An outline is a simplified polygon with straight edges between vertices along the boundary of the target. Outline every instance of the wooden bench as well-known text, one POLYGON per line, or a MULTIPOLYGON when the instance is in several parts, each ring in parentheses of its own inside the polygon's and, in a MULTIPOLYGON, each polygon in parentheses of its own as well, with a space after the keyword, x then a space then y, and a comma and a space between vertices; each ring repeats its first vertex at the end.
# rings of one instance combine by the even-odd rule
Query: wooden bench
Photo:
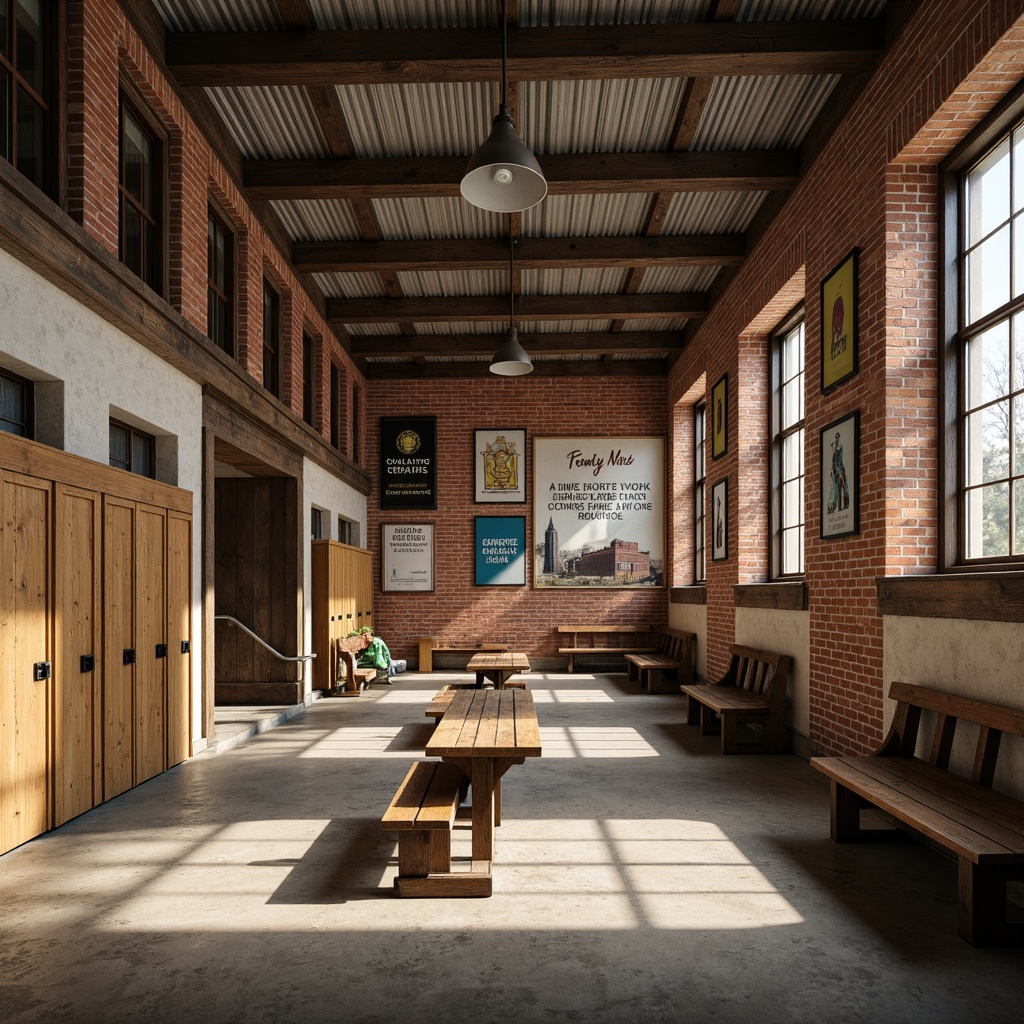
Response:
POLYGON ((888 696, 898 703, 886 740, 875 753, 865 756, 811 758, 811 765, 831 779, 831 838, 837 842, 874 841, 906 837, 904 829, 862 828, 860 815, 863 808, 875 808, 957 857, 959 880, 959 935, 974 946, 1024 942, 1024 925, 1006 921, 1006 883, 1024 879, 1024 802, 991 790, 1002 733, 1024 736, 1024 710, 1013 709, 923 686, 892 682, 888 696), (970 778, 951 771, 949 765, 958 723, 976 726, 977 735, 970 778), (930 743, 922 737, 922 757, 916 756, 922 711, 934 719, 930 743))
POLYGON ((419 663, 418 672, 433 672, 433 659, 435 654, 465 654, 469 656, 483 652, 503 652, 509 649, 507 644, 488 642, 483 642, 462 646, 456 646, 438 645, 434 637, 422 637, 418 639, 419 649, 419 663))
MULTIPOLYGON (((425 717, 435 718, 435 724, 443 717, 456 693, 463 689, 475 689, 476 685, 472 683, 462 684, 461 683, 445 684, 434 696, 425 711, 425 717)), ((521 689, 526 689, 526 683, 521 681, 508 681, 504 684, 506 689, 516 688, 521 689)))
POLYGON ((786 697, 791 660, 787 655, 733 645, 729 649, 731 661, 726 675, 714 684, 683 684, 680 688, 687 696, 687 720, 690 725, 700 724, 702 735, 721 733, 722 753, 781 753, 789 751, 791 739, 786 720, 786 697))
POLYGON ((661 692, 662 672, 676 672, 680 685, 693 683, 696 634, 667 628, 659 630, 658 652, 649 654, 626 653, 627 675, 629 680, 638 682, 651 693, 661 692))
POLYGON ((453 765, 438 761, 419 761, 413 763, 382 818, 382 829, 398 832, 398 874, 394 884, 400 895, 413 895, 414 881, 406 885, 407 880, 424 879, 433 874, 448 874, 451 870, 451 833, 458 809, 468 790, 467 778, 453 765))
POLYGON ((645 625, 625 624, 600 624, 596 625, 557 625, 556 632, 572 636, 571 646, 559 647, 559 653, 567 656, 567 670, 573 673, 575 658, 580 655, 597 656, 655 653, 658 649, 648 641, 649 627, 645 625))
POLYGON ((378 669, 374 667, 359 667, 357 663, 360 655, 368 646, 371 638, 367 634, 335 639, 332 645, 333 662, 331 679, 337 680, 344 676, 345 684, 331 691, 334 696, 354 697, 359 696, 366 683, 376 677, 378 669))

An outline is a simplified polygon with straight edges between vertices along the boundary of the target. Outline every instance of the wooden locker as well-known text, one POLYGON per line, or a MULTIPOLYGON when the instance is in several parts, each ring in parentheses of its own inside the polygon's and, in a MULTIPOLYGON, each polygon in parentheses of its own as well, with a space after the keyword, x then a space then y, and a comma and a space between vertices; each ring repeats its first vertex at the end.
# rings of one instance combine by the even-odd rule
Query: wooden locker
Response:
POLYGON ((102 800, 102 758, 99 680, 100 622, 101 500, 96 492, 58 484, 56 490, 55 519, 55 620, 56 644, 53 681, 54 715, 54 827, 82 813, 102 800))
POLYGON ((7 472, 2 475, 2 514, 0 518, 0 781, 0 854, 47 830, 50 822, 48 784, 50 750, 48 740, 49 666, 52 662, 51 575, 52 484, 48 481, 7 472))
POLYGON ((167 559, 167 510, 139 503, 136 507, 135 526, 135 640, 136 654, 134 700, 134 741, 135 785, 145 781, 167 769, 167 666, 168 640, 166 563, 167 559))
POLYGON ((167 520, 167 640, 168 644, 167 677, 167 765, 172 767, 191 756, 192 733, 191 728, 191 569, 192 557, 191 534, 191 517, 170 511, 167 520), (182 650, 184 644, 189 650, 182 650))
POLYGON ((103 799, 108 800, 134 786, 133 740, 134 730, 134 689, 135 665, 125 653, 135 651, 134 581, 135 577, 135 503, 107 496, 104 500, 103 564, 104 568, 103 676, 103 799))

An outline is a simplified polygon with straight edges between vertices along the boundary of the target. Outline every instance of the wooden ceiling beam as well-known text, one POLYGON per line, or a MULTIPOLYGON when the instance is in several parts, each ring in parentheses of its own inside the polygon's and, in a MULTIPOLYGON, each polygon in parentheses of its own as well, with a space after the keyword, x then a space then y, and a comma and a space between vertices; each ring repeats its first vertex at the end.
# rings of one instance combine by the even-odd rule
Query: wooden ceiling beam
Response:
MULTIPOLYGON (((527 333, 521 336, 521 342, 532 355, 623 355, 662 355, 681 351, 685 344, 682 331, 625 331, 617 333, 603 332, 527 333)), ((419 335, 412 337, 365 335, 350 335, 350 351, 353 356, 366 357, 415 358, 429 356, 445 357, 460 356, 490 356, 505 338, 502 333, 489 334, 419 335)))
MULTIPOLYGON (((517 81, 559 81, 585 79, 859 73, 867 71, 879 56, 885 35, 882 19, 845 20, 513 27, 508 31, 508 76, 517 81)), ((500 80, 500 35, 493 29, 407 29, 237 32, 167 32, 166 59, 178 82, 187 86, 303 85, 493 81, 500 80)))
MULTIPOLYGON (((739 234, 722 235, 637 237, 520 238, 516 245, 515 264, 517 271, 568 268, 698 266, 739 266, 745 255, 744 237, 739 234)), ((292 247, 292 265, 301 273, 432 271, 465 270, 504 270, 508 265, 508 244, 506 239, 441 239, 394 241, 345 241, 295 242, 292 247)))
MULTIPOLYGON (((656 293, 625 295, 527 295, 517 297, 515 311, 517 320, 571 320, 632 319, 636 318, 661 319, 703 317, 708 311, 707 293, 656 293)), ((509 311, 507 295, 483 296, 328 299, 326 316, 329 321, 347 324, 394 322, 405 323, 476 321, 507 321, 509 311)))
MULTIPOLYGON (((648 360, 581 361, 535 360, 530 378, 575 377, 665 377, 668 371, 668 361, 663 359, 646 359, 648 360)), ((416 364, 412 363, 377 363, 369 360, 365 366, 366 379, 397 380, 411 378, 486 378, 497 381, 507 380, 525 381, 529 378, 500 378, 489 371, 489 360, 467 362, 453 362, 416 364)))
MULTIPOLYGON (((764 191, 788 190, 795 185, 799 172, 799 155, 793 150, 768 151, 674 152, 571 154, 538 155, 551 195, 649 192, 764 191)), ((244 186, 252 199, 287 200, 316 199, 363 199, 457 197, 467 158, 436 156, 377 159, 349 159, 249 160, 244 165, 244 186)))

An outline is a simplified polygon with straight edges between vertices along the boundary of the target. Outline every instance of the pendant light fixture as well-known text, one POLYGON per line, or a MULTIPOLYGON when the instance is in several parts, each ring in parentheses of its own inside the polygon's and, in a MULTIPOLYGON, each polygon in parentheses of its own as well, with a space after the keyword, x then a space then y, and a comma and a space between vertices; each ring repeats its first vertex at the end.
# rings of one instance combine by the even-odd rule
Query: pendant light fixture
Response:
POLYGON ((499 213, 519 212, 530 208, 542 201, 547 193, 547 183, 536 157, 518 136, 507 103, 507 25, 504 0, 501 5, 502 39, 502 92, 498 115, 494 117, 490 134, 470 160, 460 186, 461 193, 467 201, 480 208, 499 213))
POLYGON ((518 376, 530 373, 533 369, 532 360, 520 344, 514 318, 514 253, 515 239, 510 236, 510 273, 509 277, 510 307, 509 325, 505 341, 494 355, 490 365, 490 372, 503 376, 518 376))

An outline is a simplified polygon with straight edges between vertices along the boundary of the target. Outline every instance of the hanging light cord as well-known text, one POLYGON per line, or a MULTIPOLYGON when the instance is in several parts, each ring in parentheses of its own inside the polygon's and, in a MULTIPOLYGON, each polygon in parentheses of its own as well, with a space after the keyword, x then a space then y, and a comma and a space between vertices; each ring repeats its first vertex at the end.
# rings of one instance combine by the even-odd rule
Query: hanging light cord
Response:
POLYGON ((514 318, 514 254, 515 238, 510 234, 510 321, 509 326, 511 330, 515 325, 514 318))
POLYGON ((501 107, 507 111, 507 21, 505 11, 505 2, 502 0, 501 5, 501 17, 503 38, 502 57, 502 92, 501 107))

